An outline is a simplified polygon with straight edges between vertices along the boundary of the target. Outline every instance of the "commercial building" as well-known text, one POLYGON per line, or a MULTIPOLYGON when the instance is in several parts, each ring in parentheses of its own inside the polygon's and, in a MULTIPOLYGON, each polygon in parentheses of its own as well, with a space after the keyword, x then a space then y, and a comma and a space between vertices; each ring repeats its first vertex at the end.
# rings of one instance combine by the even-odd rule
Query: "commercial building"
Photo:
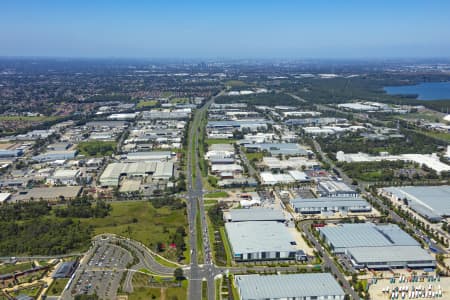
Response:
POLYGON ((164 179, 169 180, 173 175, 173 162, 167 161, 147 161, 143 162, 134 162, 116 163, 112 163, 107 166, 104 171, 100 177, 100 182, 101 186, 119 186, 120 177, 124 176, 127 177, 140 177, 153 176, 154 179, 164 179))
POLYGON ((420 244, 396 225, 376 225, 372 223, 363 223, 361 224, 342 224, 318 228, 320 235, 334 253, 341 253, 347 255, 356 268, 385 269, 396 268, 420 268, 435 267, 436 261, 428 252, 421 248, 420 244))
POLYGON ((59 278, 70 278, 75 271, 78 265, 78 261, 69 261, 67 262, 63 262, 57 269, 52 276, 52 278, 56 279, 59 278))
POLYGON ((260 174, 261 184, 264 185, 288 184, 295 182, 294 178, 291 175, 287 174, 273 174, 269 172, 261 172, 260 174))
POLYGON ((235 275, 235 284, 238 290, 240 300, 277 300, 281 299, 304 300, 310 300, 314 299, 321 300, 343 300, 345 296, 343 289, 330 273, 312 273, 308 274, 295 274, 263 275, 256 274, 248 275, 235 275))
POLYGON ((51 184, 73 185, 77 185, 79 183, 79 179, 81 174, 81 171, 77 169, 73 170, 74 169, 56 169, 52 176, 47 179, 47 181, 51 184))
POLYGON ((258 208, 240 209, 232 209, 227 212, 224 212, 224 218, 226 222, 236 222, 257 221, 274 221, 283 222, 287 219, 284 215, 282 210, 278 209, 263 208, 257 207, 258 208))
POLYGON ((295 143, 263 143, 259 144, 245 144, 243 145, 248 152, 267 152, 274 156, 280 155, 289 156, 307 156, 309 152, 299 145, 295 143))
POLYGON ((126 154, 126 159, 130 161, 166 161, 172 158, 172 153, 169 151, 150 151, 148 152, 134 152, 126 154))
POLYGON ((41 162, 47 162, 59 160, 67 160, 74 159, 77 153, 77 150, 63 150, 61 151, 49 151, 39 155, 35 156, 32 158, 34 161, 41 162))
POLYGON ((22 155, 23 155, 23 150, 21 149, 10 150, 6 149, 0 149, 0 158, 9 158, 18 157, 22 155))
POLYGON ((382 195, 394 201, 402 201, 403 204, 406 204, 415 211, 431 221, 440 221, 442 218, 450 216, 450 186, 446 185, 442 186, 415 186, 391 187, 383 188, 379 190, 382 195))
POLYGON ((320 198, 310 198, 306 199, 300 198, 296 198, 291 200, 291 205, 295 212, 303 214, 315 214, 334 213, 338 212, 345 213, 367 213, 372 211, 372 207, 368 202, 361 198, 348 197, 350 198, 342 197, 322 197, 320 198))
POLYGON ((11 197, 11 194, 9 193, 4 192, 0 192, 0 204, 6 203, 11 197))
POLYGON ((333 181, 330 180, 326 181, 321 181, 318 183, 317 190, 321 197, 358 197, 359 193, 354 190, 348 186, 348 185, 341 181, 333 181))
POLYGON ((37 201, 41 200, 48 201, 58 201, 62 199, 67 200, 71 200, 77 197, 81 194, 82 188, 81 186, 66 186, 62 187, 54 187, 34 188, 30 189, 20 190, 18 194, 17 194, 12 197, 12 201, 29 201, 33 200, 37 201))
POLYGON ((224 224, 230 244, 233 257, 236 261, 269 260, 279 260, 293 259, 301 260, 304 256, 304 252, 297 249, 295 239, 284 224, 278 222, 268 221, 249 221, 245 222, 231 222, 224 224))

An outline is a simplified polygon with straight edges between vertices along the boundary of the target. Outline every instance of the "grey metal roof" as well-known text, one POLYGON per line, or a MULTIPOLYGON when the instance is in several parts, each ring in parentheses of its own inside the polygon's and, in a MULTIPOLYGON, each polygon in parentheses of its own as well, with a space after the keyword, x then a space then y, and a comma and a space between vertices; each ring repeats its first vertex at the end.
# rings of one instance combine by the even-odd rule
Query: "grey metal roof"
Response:
POLYGON ((294 143, 261 143, 257 144, 245 144, 244 147, 258 148, 262 151, 264 150, 269 152, 273 155, 280 155, 278 154, 287 155, 307 155, 308 153, 305 149, 298 144, 294 143))
POLYGON ((364 223, 362 224, 342 224, 335 226, 327 226, 319 229, 320 231, 334 248, 374 247, 399 245, 403 246, 407 246, 420 245, 414 239, 396 225, 387 225, 377 226, 372 223, 364 223))
POLYGON ((425 261, 435 261, 433 257, 426 251, 419 246, 398 246, 392 247, 388 246, 386 247, 359 247, 348 249, 348 253, 353 257, 356 262, 361 264, 364 263, 396 262, 422 263, 425 261))
POLYGON ((332 275, 328 273, 312 273, 310 274, 294 274, 272 275, 261 275, 257 274, 251 275, 235 275, 235 281, 239 289, 241 298, 245 300, 251 299, 255 300, 272 299, 286 299, 295 297, 328 296, 345 296, 344 292, 332 275))
POLYGON ((278 222, 268 221, 251 221, 249 222, 234 222, 226 223, 225 226, 232 249, 234 253, 243 254, 241 253, 271 252, 296 251, 296 247, 290 244, 296 239, 289 232, 284 224, 278 222))
POLYGON ((430 218, 434 218, 442 216, 450 216, 450 185, 445 185, 443 186, 416 186, 394 187, 384 188, 383 190, 392 194, 401 199, 407 198, 410 206, 416 211, 426 217, 430 218))
POLYGON ((306 199, 298 198, 291 200, 291 202, 294 208, 308 208, 343 207, 366 207, 370 206, 367 201, 361 198, 341 198, 326 197, 322 198, 312 198, 306 199))
POLYGON ((249 209, 233 209, 228 212, 229 219, 233 222, 254 221, 283 221, 286 219, 282 211, 278 209, 262 208, 251 208, 249 209))

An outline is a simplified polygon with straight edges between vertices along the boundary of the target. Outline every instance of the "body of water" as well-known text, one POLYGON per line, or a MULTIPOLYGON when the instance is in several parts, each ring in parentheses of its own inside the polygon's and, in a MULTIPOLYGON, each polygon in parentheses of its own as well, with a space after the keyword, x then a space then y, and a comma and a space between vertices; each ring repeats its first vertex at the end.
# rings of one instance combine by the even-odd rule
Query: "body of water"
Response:
POLYGON ((394 86, 384 87, 384 89, 388 94, 393 95, 418 95, 417 99, 422 100, 439 100, 450 99, 450 82, 429 82, 425 83, 421 83, 416 85, 394 86))

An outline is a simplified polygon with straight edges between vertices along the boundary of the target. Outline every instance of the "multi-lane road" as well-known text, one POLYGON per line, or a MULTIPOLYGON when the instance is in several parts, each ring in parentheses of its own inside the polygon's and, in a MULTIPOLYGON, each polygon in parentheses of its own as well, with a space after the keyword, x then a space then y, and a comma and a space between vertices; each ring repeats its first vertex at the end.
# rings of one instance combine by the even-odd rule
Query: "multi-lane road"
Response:
POLYGON ((190 268, 188 276, 189 280, 188 299, 197 300, 202 298, 202 281, 206 279, 207 285, 207 296, 208 300, 214 300, 215 296, 215 289, 214 278, 217 273, 217 270, 212 261, 212 253, 210 245, 205 210, 203 203, 203 187, 202 176, 199 164, 199 159, 198 155, 199 151, 199 134, 203 119, 206 115, 208 108, 215 98, 222 94, 222 92, 213 97, 200 108, 196 112, 189 131, 188 140, 187 168, 188 188, 188 218, 190 230, 190 239, 191 259, 190 268), (201 227, 201 232, 197 232, 197 222, 198 214, 200 217, 201 227), (198 249, 197 240, 199 234, 201 236, 202 244, 202 249, 198 249), (203 261, 199 261, 199 250, 203 253, 203 261))

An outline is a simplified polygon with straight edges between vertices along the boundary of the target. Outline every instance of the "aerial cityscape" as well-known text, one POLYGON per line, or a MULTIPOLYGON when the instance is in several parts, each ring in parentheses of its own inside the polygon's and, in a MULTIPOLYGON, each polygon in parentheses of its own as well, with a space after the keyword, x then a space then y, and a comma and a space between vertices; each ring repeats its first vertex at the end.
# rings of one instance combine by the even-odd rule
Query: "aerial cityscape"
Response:
POLYGON ((450 299, 450 18, 450 4, 443 1, 379 1, 372 3, 351 0, 339 4, 323 0, 312 3, 279 1, 212 3, 204 1, 163 3, 129 3, 125 1, 43 1, 3 2, 0 17, 0 131, 0 300, 108 300, 270 300, 450 299))

